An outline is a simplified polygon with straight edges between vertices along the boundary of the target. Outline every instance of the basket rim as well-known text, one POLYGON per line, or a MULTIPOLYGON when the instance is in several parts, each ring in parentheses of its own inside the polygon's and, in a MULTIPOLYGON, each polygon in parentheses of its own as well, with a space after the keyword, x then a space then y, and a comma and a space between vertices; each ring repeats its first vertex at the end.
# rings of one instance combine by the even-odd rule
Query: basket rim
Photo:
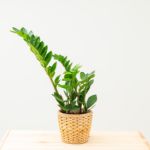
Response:
POLYGON ((58 115, 66 116, 75 117, 83 116, 92 115, 93 113, 91 110, 86 113, 80 114, 70 114, 64 113, 59 110, 58 113, 58 115))

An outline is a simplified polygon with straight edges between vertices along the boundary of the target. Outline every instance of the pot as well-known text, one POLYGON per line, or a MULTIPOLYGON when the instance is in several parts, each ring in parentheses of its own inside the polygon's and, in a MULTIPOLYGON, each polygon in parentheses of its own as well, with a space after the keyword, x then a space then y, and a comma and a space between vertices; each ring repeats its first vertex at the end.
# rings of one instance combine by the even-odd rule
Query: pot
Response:
POLYGON ((84 114, 66 114, 59 111, 58 114, 58 118, 59 126, 61 134, 62 141, 66 143, 73 144, 79 144, 86 143, 88 140, 91 127, 92 121, 92 112, 90 111, 84 114))

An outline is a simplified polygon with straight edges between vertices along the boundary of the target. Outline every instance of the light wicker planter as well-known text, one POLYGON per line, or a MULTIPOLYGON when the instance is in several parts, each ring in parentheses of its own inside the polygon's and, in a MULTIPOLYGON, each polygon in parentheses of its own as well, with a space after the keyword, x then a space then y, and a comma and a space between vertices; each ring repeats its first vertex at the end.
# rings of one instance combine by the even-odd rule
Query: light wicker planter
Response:
POLYGON ((66 143, 73 144, 79 144, 86 143, 88 140, 91 127, 92 119, 92 113, 91 111, 85 114, 67 114, 59 112, 58 113, 58 119, 60 131, 61 133, 62 141, 66 143))

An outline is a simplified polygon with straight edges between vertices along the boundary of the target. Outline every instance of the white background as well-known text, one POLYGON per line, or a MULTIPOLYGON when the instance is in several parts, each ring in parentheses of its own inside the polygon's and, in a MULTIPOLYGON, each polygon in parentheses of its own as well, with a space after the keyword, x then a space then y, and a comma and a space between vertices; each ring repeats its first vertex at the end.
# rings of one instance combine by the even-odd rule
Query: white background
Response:
POLYGON ((0 137, 6 129, 39 129, 58 130, 57 119, 57 112, 58 108, 51 94, 53 90, 48 78, 42 68, 24 42, 14 34, 9 32, 12 26, 21 27, 23 26, 29 29, 31 29, 43 39, 55 53, 60 53, 67 56, 75 63, 80 63, 83 67, 83 71, 89 71, 96 70, 96 76, 95 83, 89 94, 97 93, 98 97, 98 101, 94 110, 93 130, 124 131, 130 131, 141 130, 150 140, 150 49, 150 1, 146 0, 66 0, 5 0, 0 0, 0 137))

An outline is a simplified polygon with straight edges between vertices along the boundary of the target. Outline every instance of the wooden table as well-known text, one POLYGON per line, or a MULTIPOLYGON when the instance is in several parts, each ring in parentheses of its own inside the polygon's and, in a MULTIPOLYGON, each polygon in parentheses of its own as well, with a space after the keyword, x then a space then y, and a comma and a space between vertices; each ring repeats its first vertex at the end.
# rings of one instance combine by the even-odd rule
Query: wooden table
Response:
POLYGON ((141 133, 137 132, 95 132, 97 133, 92 132, 88 143, 84 144, 74 144, 76 145, 62 143, 60 137, 59 133, 47 131, 19 131, 11 130, 13 131, 8 131, 1 140, 0 145, 0 150, 150 150, 150 147, 148 143, 141 133))

